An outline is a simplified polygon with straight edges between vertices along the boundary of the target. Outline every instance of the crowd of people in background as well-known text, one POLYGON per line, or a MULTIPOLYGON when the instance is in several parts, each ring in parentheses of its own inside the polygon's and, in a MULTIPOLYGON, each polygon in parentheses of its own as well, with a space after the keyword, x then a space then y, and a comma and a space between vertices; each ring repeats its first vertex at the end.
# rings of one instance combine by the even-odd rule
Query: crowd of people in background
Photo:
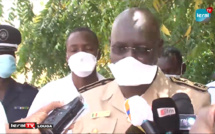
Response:
POLYGON ((172 46, 163 46, 164 42, 160 35, 160 25, 154 15, 148 9, 130 8, 120 13, 113 22, 110 40, 110 55, 111 63, 109 67, 115 79, 106 80, 96 69, 97 62, 102 54, 99 48, 99 41, 95 33, 88 28, 83 27, 72 30, 67 39, 66 44, 66 60, 71 72, 65 77, 48 83, 38 91, 36 88, 25 83, 21 84, 12 79, 11 76, 16 70, 16 65, 15 52, 18 46, 21 42, 21 34, 17 29, 7 25, 0 25, 0 117, 0 132, 13 133, 40 133, 38 129, 30 130, 13 130, 9 129, 9 122, 35 122, 40 123, 47 117, 49 112, 54 109, 68 103, 81 94, 90 110, 69 128, 73 131, 67 131, 73 133, 124 133, 131 125, 127 118, 124 107, 125 100, 133 96, 138 95, 145 99, 149 106, 152 106, 153 100, 160 98, 167 97, 171 98, 175 94, 179 92, 186 93, 191 99, 195 114, 198 114, 196 122, 190 131, 191 133, 202 132, 214 133, 213 127, 215 111, 214 101, 214 91, 215 86, 214 82, 208 84, 209 92, 207 87, 199 83, 197 84, 182 77, 186 70, 186 65, 183 61, 181 52, 176 48, 172 46), (110 113, 96 119, 92 118, 92 113, 98 113, 104 111, 110 113))

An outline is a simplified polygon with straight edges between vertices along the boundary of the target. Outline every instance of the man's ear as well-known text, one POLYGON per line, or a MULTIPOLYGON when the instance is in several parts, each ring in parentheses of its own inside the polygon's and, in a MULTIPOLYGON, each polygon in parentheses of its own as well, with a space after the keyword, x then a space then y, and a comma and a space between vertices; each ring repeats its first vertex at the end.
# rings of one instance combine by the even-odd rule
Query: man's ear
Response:
POLYGON ((182 75, 185 73, 186 69, 186 65, 183 61, 182 66, 182 75))
POLYGON ((110 61, 112 61, 111 50, 111 37, 109 37, 109 41, 110 53, 109 52, 110 61))
POLYGON ((159 41, 158 48, 158 58, 161 57, 162 54, 164 41, 162 39, 159 41))
POLYGON ((102 55, 100 48, 98 51, 97 58, 97 62, 101 57, 101 53, 102 55))
POLYGON ((17 53, 13 52, 10 54, 15 57, 13 58, 16 58, 16 54, 17 53))
POLYGON ((108 40, 109 40, 109 44, 111 44, 111 37, 109 37, 108 40))
POLYGON ((67 52, 66 54, 66 61, 68 64, 68 60, 69 58, 67 52))

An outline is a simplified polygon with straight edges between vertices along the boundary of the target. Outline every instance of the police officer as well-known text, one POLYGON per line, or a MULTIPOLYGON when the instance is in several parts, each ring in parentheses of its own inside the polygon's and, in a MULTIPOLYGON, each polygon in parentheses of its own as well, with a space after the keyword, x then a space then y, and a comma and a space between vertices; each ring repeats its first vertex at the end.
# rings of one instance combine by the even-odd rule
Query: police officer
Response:
POLYGON ((202 107, 210 104, 210 97, 205 86, 191 82, 185 79, 168 79, 156 65, 162 49, 163 41, 160 37, 159 24, 151 12, 146 9, 131 8, 120 13, 113 23, 111 35, 111 51, 110 55, 112 63, 109 66, 115 78, 115 80, 103 85, 101 80, 100 85, 82 93, 83 96, 89 106, 89 111, 86 115, 81 117, 75 124, 73 131, 75 133, 125 133, 131 124, 127 119, 124 107, 125 99, 135 95, 141 96, 152 106, 152 100, 163 97, 172 97, 177 92, 184 92, 188 94, 194 106, 195 114, 202 107))
POLYGON ((19 31, 15 28, 7 25, 0 25, 0 100, 2 103, 7 116, 8 122, 12 122, 20 119, 26 117, 28 110, 32 103, 32 102, 38 91, 37 89, 25 83, 26 84, 21 84, 16 82, 15 80, 11 78, 11 75, 16 71, 16 67, 15 50, 16 52, 18 46, 21 42, 21 35, 19 31))

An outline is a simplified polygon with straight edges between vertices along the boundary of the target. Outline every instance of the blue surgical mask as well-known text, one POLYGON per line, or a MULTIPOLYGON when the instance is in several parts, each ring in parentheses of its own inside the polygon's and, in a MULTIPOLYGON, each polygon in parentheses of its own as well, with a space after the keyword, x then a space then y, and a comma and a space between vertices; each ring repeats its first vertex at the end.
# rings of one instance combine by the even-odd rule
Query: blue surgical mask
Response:
POLYGON ((13 73, 16 71, 16 61, 14 56, 7 54, 2 54, 4 55, 0 55, 0 77, 3 78, 9 78, 12 74, 13 73))

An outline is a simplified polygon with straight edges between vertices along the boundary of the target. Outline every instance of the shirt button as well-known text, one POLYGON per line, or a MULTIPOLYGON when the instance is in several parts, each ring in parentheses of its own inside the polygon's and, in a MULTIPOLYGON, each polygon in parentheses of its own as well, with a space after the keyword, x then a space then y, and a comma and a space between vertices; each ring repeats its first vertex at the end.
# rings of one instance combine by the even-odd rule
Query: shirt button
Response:
POLYGON ((92 131, 92 133, 98 133, 98 129, 94 128, 92 131))

